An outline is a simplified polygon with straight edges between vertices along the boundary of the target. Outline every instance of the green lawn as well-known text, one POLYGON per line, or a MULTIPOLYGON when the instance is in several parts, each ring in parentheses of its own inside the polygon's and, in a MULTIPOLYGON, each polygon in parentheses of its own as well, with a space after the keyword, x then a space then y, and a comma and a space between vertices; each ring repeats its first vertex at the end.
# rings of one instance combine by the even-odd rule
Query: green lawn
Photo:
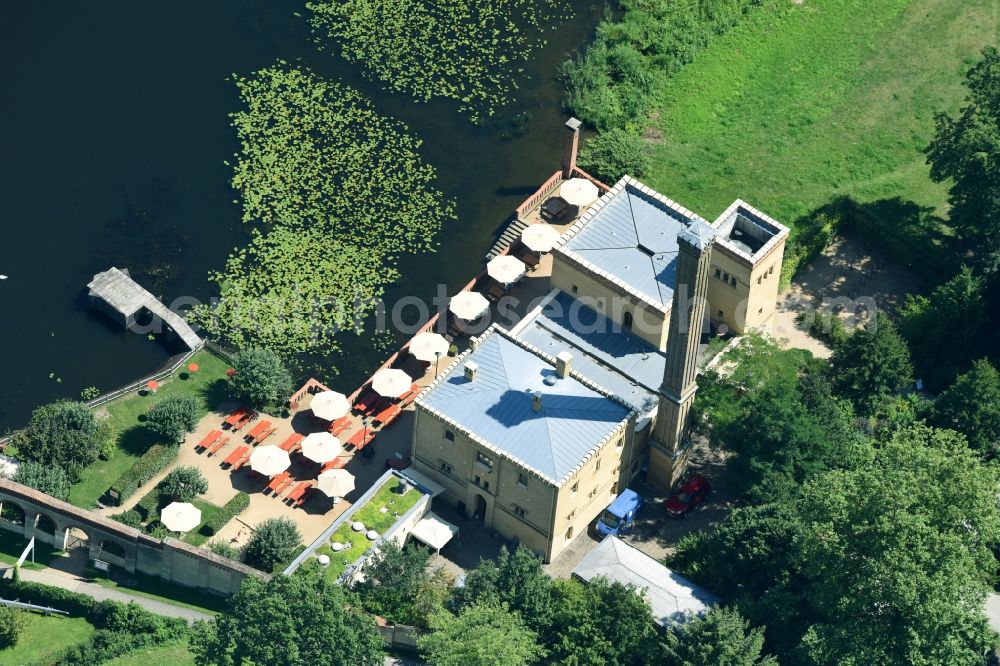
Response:
POLYGON ((411 487, 402 496, 394 492, 399 483, 398 479, 393 478, 386 481, 373 497, 331 536, 330 542, 350 543, 352 547, 335 553, 327 544, 315 550, 316 554, 324 554, 330 556, 331 562, 327 570, 327 577, 335 581, 348 565, 357 559, 371 543, 363 532, 352 532, 350 525, 355 521, 362 521, 367 529, 373 529, 381 534, 392 526, 400 516, 404 515, 423 495, 411 487), (387 512, 381 512, 381 507, 387 507, 387 512))
POLYGON ((84 642, 96 630, 85 619, 54 616, 46 616, 24 612, 26 626, 16 645, 11 648, 0 650, 0 666, 21 666, 26 664, 43 663, 45 659, 73 645, 84 642))
POLYGON ((218 512, 223 508, 219 506, 202 500, 195 499, 191 502, 202 511, 202 521, 196 528, 185 534, 182 540, 187 543, 198 547, 213 538, 212 536, 207 536, 201 533, 201 527, 218 512))
POLYGON ((945 213, 946 186, 931 183, 923 150, 933 133, 933 114, 940 110, 956 111, 964 95, 964 74, 984 46, 996 41, 998 16, 994 0, 881 0, 875 3, 856 0, 805 0, 804 4, 773 3, 751 13, 744 23, 714 41, 658 93, 649 131, 653 167, 645 179, 649 185, 712 219, 739 196, 792 227, 800 217, 844 195, 863 203, 878 202, 869 212, 892 223, 907 237, 922 236, 932 244, 944 242, 939 216, 945 213))
POLYGON ((100 666, 194 666, 195 662, 193 653, 188 649, 187 643, 182 641, 151 648, 136 651, 124 656, 105 662, 100 666))
MULTIPOLYGON (((14 565, 17 561, 27 544, 27 540, 21 536, 3 528, 0 532, 0 562, 9 565, 14 565)), ((34 554, 35 564, 32 564, 30 555, 23 565, 24 569, 44 569, 46 564, 55 556, 61 552, 54 549, 49 545, 36 540, 35 555, 34 554)))
POLYGON ((107 490, 156 440, 155 436, 143 426, 141 419, 152 405, 166 396, 177 394, 189 394, 199 399, 203 416, 226 400, 226 371, 229 367, 228 362, 204 349, 191 359, 201 367, 196 374, 190 375, 186 370, 186 364, 169 378, 163 381, 155 394, 141 395, 135 392, 103 406, 118 434, 117 447, 113 456, 107 461, 98 461, 83 472, 79 481, 71 489, 70 502, 84 508, 93 508, 98 500, 107 490))

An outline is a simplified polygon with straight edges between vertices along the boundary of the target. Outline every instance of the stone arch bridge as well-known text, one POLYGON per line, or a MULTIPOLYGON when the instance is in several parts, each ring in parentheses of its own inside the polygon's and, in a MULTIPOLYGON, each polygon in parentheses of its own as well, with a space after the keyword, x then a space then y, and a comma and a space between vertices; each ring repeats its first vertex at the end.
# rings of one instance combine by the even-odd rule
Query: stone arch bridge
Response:
POLYGON ((243 564, 173 539, 156 539, 139 530, 59 500, 29 487, 0 478, 0 528, 52 545, 58 549, 87 548, 88 561, 102 560, 129 573, 140 573, 157 577, 165 581, 215 594, 228 596, 237 592, 244 578, 250 575, 265 576, 260 572, 243 564))

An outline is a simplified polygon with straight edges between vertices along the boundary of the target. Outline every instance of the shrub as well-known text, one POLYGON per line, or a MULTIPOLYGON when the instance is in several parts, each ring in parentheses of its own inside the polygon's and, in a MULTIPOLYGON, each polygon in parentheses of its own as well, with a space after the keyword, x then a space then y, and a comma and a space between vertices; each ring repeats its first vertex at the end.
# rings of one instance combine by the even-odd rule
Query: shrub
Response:
POLYGON ((206 521, 201 528, 200 532, 206 536, 213 536, 220 530, 234 517, 246 509, 250 503, 250 498, 248 494, 240 492, 232 498, 217 512, 206 521))
POLYGON ((811 336, 827 343, 832 347, 836 348, 846 341, 849 335, 842 319, 835 313, 827 311, 809 311, 801 311, 795 318, 796 323, 806 329, 811 336))
POLYGON ((121 476, 111 487, 110 492, 119 504, 131 496, 144 484, 151 480, 160 472, 176 459, 178 452, 176 446, 155 444, 121 476))
POLYGON ((232 389, 238 399, 255 409, 263 409, 280 405, 288 399, 292 390, 292 377, 279 356, 266 349, 249 349, 239 353, 234 360, 235 374, 232 378, 232 389))
POLYGON ((199 406, 197 401, 194 397, 186 395, 174 395, 157 402, 149 413, 146 427, 163 439, 169 442, 176 443, 182 441, 186 433, 191 432, 196 428, 199 416, 199 406))
POLYGON ((8 648, 15 645, 24 627, 24 619, 23 612, 7 606, 0 605, 0 649, 8 648))
POLYGON ((640 137, 634 133, 623 129, 614 128, 600 133, 585 143, 579 159, 581 167, 599 179, 607 183, 614 183, 626 174, 639 179, 648 171, 650 164, 644 143, 640 137))
POLYGON ((292 559, 296 548, 301 540, 301 536, 294 522, 286 518, 267 519, 257 526, 254 533, 244 550, 244 558, 246 563, 265 572, 271 572, 279 565, 292 559))
POLYGON ((149 612, 134 603, 125 604, 115 601, 104 601, 96 604, 88 619, 98 630, 87 642, 70 647, 53 662, 65 666, 87 666, 104 662, 140 649, 154 646, 184 638, 189 632, 186 622, 179 618, 164 618, 149 612))
POLYGON ((137 511, 133 509, 120 514, 112 515, 111 518, 121 523, 134 528, 140 528, 142 523, 142 515, 137 511))
POLYGON ((193 466, 180 466, 169 473, 158 485, 161 496, 167 501, 189 502, 198 495, 203 494, 208 491, 208 482, 198 468, 193 466))
POLYGON ((66 612, 73 616, 88 617, 95 607, 97 602, 92 598, 86 595, 37 583, 22 581, 15 582, 4 579, 0 582, 0 596, 9 599, 14 599, 26 603, 55 608, 66 612))
POLYGON ((14 443, 23 459, 47 465, 60 465, 74 480, 82 469, 96 461, 106 442, 113 437, 113 432, 107 422, 98 420, 91 409, 84 403, 61 401, 35 408, 27 428, 15 434, 14 443))
POLYGON ((152 490, 148 493, 135 505, 133 509, 140 517, 143 522, 151 520, 157 516, 162 505, 162 499, 158 487, 152 490))
POLYGON ((13 477, 13 481, 33 488, 63 501, 68 501, 71 483, 69 477, 63 468, 55 464, 45 464, 29 461, 25 461, 20 463, 13 477))
POLYGON ((212 541, 207 546, 208 550, 217 555, 234 560, 239 561, 240 557, 240 550, 231 545, 223 541, 212 541))

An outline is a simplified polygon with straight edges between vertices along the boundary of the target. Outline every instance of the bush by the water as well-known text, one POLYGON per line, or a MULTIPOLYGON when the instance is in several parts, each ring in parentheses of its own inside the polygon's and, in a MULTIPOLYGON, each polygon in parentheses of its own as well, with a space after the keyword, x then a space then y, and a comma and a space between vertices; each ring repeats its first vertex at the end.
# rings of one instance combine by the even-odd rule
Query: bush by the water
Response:
POLYGON ((77 478, 80 471, 97 460, 109 441, 113 441, 114 433, 108 422, 99 420, 88 406, 82 403, 67 401, 59 401, 36 408, 33 412, 29 424, 25 429, 15 433, 11 443, 17 448, 20 458, 46 465, 57 465, 63 468, 71 478, 77 478))
POLYGON ((179 394, 169 396, 157 402, 149 413, 145 426, 166 442, 177 443, 182 441, 186 433, 193 431, 197 424, 199 413, 199 402, 192 396, 179 394))
POLYGON ((151 480, 177 458, 178 452, 176 445, 169 445, 155 444, 148 449, 145 454, 134 463, 111 487, 111 491, 117 494, 117 502, 121 503, 131 496, 143 485, 151 480))
POLYGON ((623 129, 615 128, 599 134, 586 142, 579 156, 580 167, 607 184, 613 184, 623 176, 628 175, 634 178, 641 178, 649 169, 649 159, 642 140, 636 133, 623 129))

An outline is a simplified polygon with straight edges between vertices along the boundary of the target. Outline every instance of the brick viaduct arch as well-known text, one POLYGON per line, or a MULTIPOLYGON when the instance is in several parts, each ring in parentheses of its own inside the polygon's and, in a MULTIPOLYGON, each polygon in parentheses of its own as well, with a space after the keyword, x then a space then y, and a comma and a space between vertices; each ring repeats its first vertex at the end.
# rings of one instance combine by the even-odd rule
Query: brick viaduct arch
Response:
POLYGON ((100 559, 131 573, 137 572, 158 577, 167 581, 221 595, 230 595, 237 591, 243 579, 248 575, 265 576, 256 570, 240 563, 172 539, 156 539, 139 530, 69 504, 26 486, 0 478, 0 529, 17 532, 26 538, 50 544, 62 550, 72 546, 71 537, 76 531, 85 534, 89 560, 100 559))

